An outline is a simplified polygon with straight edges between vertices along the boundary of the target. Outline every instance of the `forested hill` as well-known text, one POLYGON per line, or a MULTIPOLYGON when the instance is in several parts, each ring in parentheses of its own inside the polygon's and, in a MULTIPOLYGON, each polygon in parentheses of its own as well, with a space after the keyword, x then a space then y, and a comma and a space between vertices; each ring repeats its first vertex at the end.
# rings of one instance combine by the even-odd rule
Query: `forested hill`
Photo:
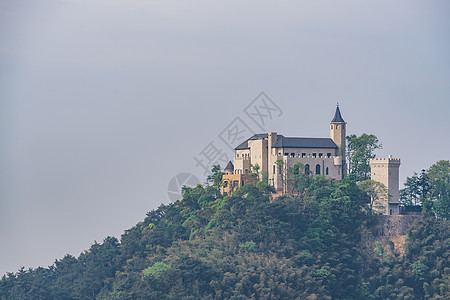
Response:
POLYGON ((353 176, 346 176, 342 182, 328 181, 325 177, 304 178, 298 182, 298 190, 295 196, 286 195, 276 199, 271 198, 271 187, 261 181, 255 185, 247 185, 235 191, 233 196, 222 197, 219 193, 220 173, 216 172, 208 185, 184 189, 183 199, 175 204, 163 205, 148 213, 144 220, 125 232, 119 240, 110 236, 100 244, 96 243, 77 258, 69 255, 56 261, 51 267, 23 270, 3 276, 0 282, 0 299, 218 299, 450 299, 450 246, 449 221, 436 215, 429 210, 424 212, 418 222, 410 229, 407 239, 405 257, 394 253, 392 242, 387 240, 374 246, 371 242, 370 222, 374 218, 372 212, 362 208, 361 199, 366 199, 353 176))

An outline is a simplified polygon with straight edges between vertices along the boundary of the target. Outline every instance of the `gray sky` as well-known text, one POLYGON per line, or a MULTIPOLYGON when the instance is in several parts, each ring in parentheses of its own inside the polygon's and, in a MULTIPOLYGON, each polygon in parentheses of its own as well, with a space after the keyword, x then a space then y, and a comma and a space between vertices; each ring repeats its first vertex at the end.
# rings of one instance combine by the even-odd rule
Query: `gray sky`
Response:
POLYGON ((238 116, 255 131, 261 131, 245 116, 244 109, 262 90, 283 110, 283 114, 267 123, 265 129, 289 136, 308 136, 327 137, 336 102, 339 101, 343 117, 348 123, 348 134, 374 133, 385 147, 377 153, 380 158, 391 154, 402 159, 401 180, 442 159, 449 159, 450 63, 450 3, 445 1, 257 1, 45 0, 35 1, 0 0, 0 274, 24 267, 48 266, 67 253, 77 256, 96 240, 100 242, 108 235, 118 236, 144 218, 146 212, 168 202, 167 185, 172 177, 183 172, 192 173, 203 180, 202 171, 193 160, 212 141, 230 157, 233 153, 219 142, 218 135, 238 116))

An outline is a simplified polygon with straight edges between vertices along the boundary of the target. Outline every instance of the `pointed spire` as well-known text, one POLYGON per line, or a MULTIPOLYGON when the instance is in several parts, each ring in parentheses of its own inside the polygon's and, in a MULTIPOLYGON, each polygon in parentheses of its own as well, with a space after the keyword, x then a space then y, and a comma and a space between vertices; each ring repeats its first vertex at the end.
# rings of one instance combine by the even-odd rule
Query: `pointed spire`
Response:
POLYGON ((339 103, 337 103, 336 110, 334 117, 331 122, 334 123, 334 122, 338 122, 345 123, 345 122, 342 117, 341 114, 339 107, 339 103))
POLYGON ((229 170, 234 171, 234 166, 232 162, 230 160, 229 162, 225 168, 224 170, 226 171, 229 170))

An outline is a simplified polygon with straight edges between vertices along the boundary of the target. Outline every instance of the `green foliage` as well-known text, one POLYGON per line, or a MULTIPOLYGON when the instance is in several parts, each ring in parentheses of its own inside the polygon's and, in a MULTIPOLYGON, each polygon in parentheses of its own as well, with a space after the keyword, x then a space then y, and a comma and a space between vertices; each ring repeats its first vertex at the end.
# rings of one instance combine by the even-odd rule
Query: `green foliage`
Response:
POLYGON ((207 176, 207 182, 211 184, 212 184, 213 187, 218 188, 219 188, 221 181, 222 183, 223 172, 222 174, 220 165, 217 164, 213 166, 211 170, 212 174, 207 176))
POLYGON ((324 280, 331 276, 331 272, 327 269, 323 267, 319 269, 315 272, 316 279, 317 277, 320 280, 324 280))
POLYGON ((77 258, 69 255, 55 262, 50 268, 22 269, 15 274, 9 272, 0 281, 0 299, 245 299, 450 299, 450 244, 449 221, 444 218, 436 218, 432 211, 424 214, 408 233, 405 256, 397 255, 391 242, 383 240, 374 244, 368 225, 373 218, 363 207, 362 195, 367 194, 354 174, 345 177, 341 182, 331 181, 322 176, 302 176, 302 165, 296 165, 291 173, 295 177, 285 178, 295 185, 294 193, 272 199, 273 190, 264 176, 262 181, 241 187, 231 196, 221 197, 213 180, 209 186, 184 187, 182 200, 148 212, 146 218, 125 232, 119 241, 114 238, 106 238, 102 244, 95 243, 77 258))
POLYGON ((433 165, 428 169, 427 174, 429 179, 430 187, 430 200, 434 201, 434 209, 437 215, 449 219, 450 215, 450 161, 446 160, 441 160, 433 165))
POLYGON ((419 261, 415 262, 416 263, 411 264, 412 269, 412 273, 413 273, 416 280, 423 281, 426 279, 426 274, 429 269, 426 265, 419 261))
POLYGON ((375 214, 380 214, 384 213, 386 205, 389 196, 385 185, 379 182, 371 180, 365 180, 358 183, 358 185, 361 191, 361 199, 362 203, 367 204, 365 207, 370 215, 375 214))
POLYGON ((448 219, 450 216, 450 161, 446 160, 441 160, 432 165, 428 170, 422 170, 420 176, 416 173, 411 177, 407 177, 404 189, 400 190, 400 197, 405 205, 422 205, 425 211, 432 212, 439 217, 448 219))
POLYGON ((430 189, 429 180, 428 176, 425 170, 422 170, 419 176, 416 172, 412 177, 407 177, 407 178, 404 184, 404 189, 400 190, 400 198, 406 206, 413 206, 420 205, 423 200, 427 197, 430 189))
POLYGON ((255 242, 251 241, 248 241, 239 245, 240 248, 245 250, 249 252, 255 252, 259 249, 258 248, 255 242))
POLYGON ((142 273, 144 277, 148 277, 151 276, 157 279, 166 271, 170 269, 170 266, 162 262, 156 262, 154 265, 143 270, 142 273))
POLYGON ((360 136, 352 135, 346 137, 348 145, 347 146, 347 160, 349 164, 349 173, 354 174, 358 176, 359 180, 365 180, 370 179, 370 167, 369 163, 370 159, 375 157, 374 150, 383 148, 381 144, 376 136, 372 134, 365 134, 365 133, 360 136))

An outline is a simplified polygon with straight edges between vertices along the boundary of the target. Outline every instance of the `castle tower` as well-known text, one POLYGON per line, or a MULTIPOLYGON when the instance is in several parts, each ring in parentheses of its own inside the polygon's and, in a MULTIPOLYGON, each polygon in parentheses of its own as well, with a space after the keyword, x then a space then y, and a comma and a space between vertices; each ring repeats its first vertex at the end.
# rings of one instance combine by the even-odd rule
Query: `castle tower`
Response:
POLYGON ((386 206, 385 215, 399 215, 399 175, 400 159, 394 158, 390 155, 389 158, 378 158, 370 159, 371 175, 371 179, 378 182, 384 184, 387 189, 389 196, 389 200, 386 206))
POLYGON ((338 156, 339 163, 342 163, 342 174, 345 175, 347 170, 346 169, 346 162, 345 158, 346 152, 346 123, 343 119, 339 108, 339 104, 337 104, 335 114, 333 118, 330 123, 330 137, 338 147, 337 153, 334 155, 338 156))
POLYGON ((234 174, 234 166, 232 162, 230 160, 229 162, 225 168, 224 171, 225 174, 234 174))

